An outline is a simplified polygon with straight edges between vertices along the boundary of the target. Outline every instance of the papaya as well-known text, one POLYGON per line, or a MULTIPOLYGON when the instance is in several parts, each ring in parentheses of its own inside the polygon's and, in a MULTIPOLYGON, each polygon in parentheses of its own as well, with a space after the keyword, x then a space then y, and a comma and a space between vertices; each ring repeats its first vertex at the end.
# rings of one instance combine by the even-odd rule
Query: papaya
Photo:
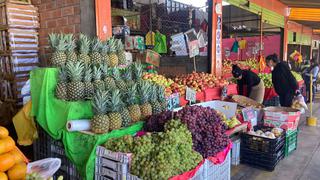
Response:
POLYGON ((0 180, 8 180, 8 179, 7 175, 3 172, 0 172, 0 180))
POLYGON ((5 138, 9 136, 9 132, 8 131, 5 127, 1 126, 0 127, 0 139, 1 139, 5 138))
POLYGON ((1 139, 0 140, 0 155, 10 151, 14 149, 15 147, 15 142, 9 135, 8 137, 1 139))
POLYGON ((14 166, 15 164, 15 160, 13 156, 11 155, 13 154, 7 153, 0 155, 0 172, 4 172, 8 170, 14 166))
POLYGON ((7 173, 10 180, 18 180, 25 179, 27 171, 27 165, 23 162, 15 164, 12 168, 9 169, 7 173))

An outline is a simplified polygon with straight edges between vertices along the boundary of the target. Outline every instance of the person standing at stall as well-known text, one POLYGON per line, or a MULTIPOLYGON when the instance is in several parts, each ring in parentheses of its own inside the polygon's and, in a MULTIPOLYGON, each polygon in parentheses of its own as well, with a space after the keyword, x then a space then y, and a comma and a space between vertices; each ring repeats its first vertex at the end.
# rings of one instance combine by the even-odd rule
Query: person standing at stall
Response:
POLYGON ((243 70, 239 67, 237 65, 233 65, 232 67, 232 71, 233 77, 237 79, 237 84, 239 89, 239 93, 240 95, 244 95, 244 86, 246 86, 247 93, 246 93, 248 97, 252 99, 261 104, 263 103, 264 95, 265 91, 265 87, 263 82, 258 76, 258 75, 253 72, 249 70, 243 70))
POLYGON ((277 55, 273 54, 266 57, 266 65, 272 69, 272 82, 275 90, 279 96, 280 100, 280 105, 284 107, 291 107, 293 99, 299 88, 298 84, 296 80, 292 74, 288 66, 285 62, 280 62, 277 55))
POLYGON ((307 102, 310 102, 310 76, 312 76, 313 87, 312 90, 313 94, 313 98, 311 99, 314 99, 316 90, 316 81, 318 77, 319 69, 319 65, 314 58, 310 62, 310 67, 305 71, 305 75, 304 73, 303 76, 306 86, 307 100, 307 102))

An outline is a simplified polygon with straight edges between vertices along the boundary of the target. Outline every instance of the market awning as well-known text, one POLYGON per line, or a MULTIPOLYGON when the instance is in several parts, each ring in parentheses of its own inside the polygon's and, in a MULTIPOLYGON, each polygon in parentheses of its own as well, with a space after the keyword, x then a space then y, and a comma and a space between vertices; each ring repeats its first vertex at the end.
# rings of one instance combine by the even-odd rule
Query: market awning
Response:
POLYGON ((319 22, 320 20, 320 9, 312 8, 291 8, 289 18, 289 20, 306 21, 314 21, 319 22))

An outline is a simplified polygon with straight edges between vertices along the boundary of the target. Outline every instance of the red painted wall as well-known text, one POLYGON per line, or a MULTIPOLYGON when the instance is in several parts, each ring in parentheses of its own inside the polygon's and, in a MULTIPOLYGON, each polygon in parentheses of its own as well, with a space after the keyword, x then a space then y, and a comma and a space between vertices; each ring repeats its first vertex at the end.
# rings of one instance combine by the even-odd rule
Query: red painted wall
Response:
MULTIPOLYGON (((266 56, 270 54, 277 53, 279 56, 280 52, 280 46, 281 40, 280 35, 274 35, 272 36, 264 36, 263 38, 264 48, 263 55, 266 56)), ((260 36, 255 36, 257 37, 244 37, 243 39, 247 41, 247 44, 246 49, 242 50, 239 50, 239 53, 237 53, 231 52, 229 59, 233 60, 237 60, 241 59, 243 60, 255 57, 252 55, 247 56, 249 55, 245 52, 250 51, 250 44, 254 44, 256 42, 260 43, 260 36)), ((225 49, 227 49, 231 50, 233 44, 235 40, 234 38, 230 38, 228 39, 224 39, 222 40, 223 54, 223 59, 226 59, 225 54, 225 49)), ((237 38, 238 41, 242 39, 238 38, 237 38)))

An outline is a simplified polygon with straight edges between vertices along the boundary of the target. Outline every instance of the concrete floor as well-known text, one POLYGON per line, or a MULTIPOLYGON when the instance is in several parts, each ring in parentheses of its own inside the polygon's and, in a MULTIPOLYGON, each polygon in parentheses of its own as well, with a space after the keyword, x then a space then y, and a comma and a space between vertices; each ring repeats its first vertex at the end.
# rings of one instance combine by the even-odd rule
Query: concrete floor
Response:
MULTIPOLYGON (((290 156, 285 158, 277 165, 276 169, 272 172, 265 171, 247 166, 242 164, 232 167, 231 172, 232 176, 231 180, 320 180, 320 103, 316 103, 314 109, 314 113, 316 117, 318 117, 318 127, 310 127, 306 125, 306 116, 302 117, 299 123, 299 127, 300 131, 298 137, 298 146, 297 150, 293 152, 290 156)), ((318 99, 317 102, 320 102, 318 99)))

